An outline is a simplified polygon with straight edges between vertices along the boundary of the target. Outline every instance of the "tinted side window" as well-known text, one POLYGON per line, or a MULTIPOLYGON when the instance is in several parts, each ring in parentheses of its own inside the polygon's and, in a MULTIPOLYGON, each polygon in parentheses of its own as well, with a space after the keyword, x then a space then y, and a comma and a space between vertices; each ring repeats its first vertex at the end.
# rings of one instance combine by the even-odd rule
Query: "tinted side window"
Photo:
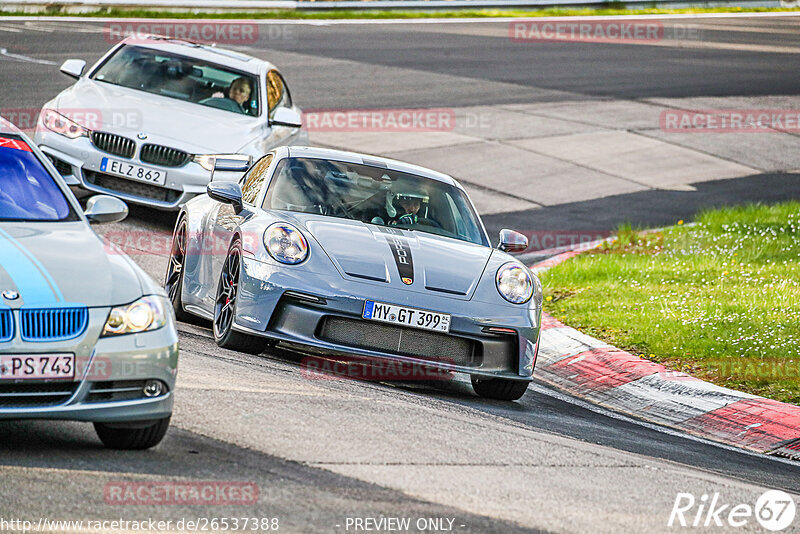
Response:
POLYGON ((267 176, 267 171, 273 159, 274 154, 267 154, 255 164, 244 178, 244 182, 242 186, 243 202, 253 205, 267 176))
POLYGON ((267 88, 269 111, 270 117, 277 107, 291 107, 292 105, 288 89, 281 75, 275 70, 267 72, 267 88))
POLYGON ((0 220, 26 220, 49 221, 65 220, 72 216, 72 210, 62 191, 25 141, 12 134, 2 134, 0 138, 0 220))

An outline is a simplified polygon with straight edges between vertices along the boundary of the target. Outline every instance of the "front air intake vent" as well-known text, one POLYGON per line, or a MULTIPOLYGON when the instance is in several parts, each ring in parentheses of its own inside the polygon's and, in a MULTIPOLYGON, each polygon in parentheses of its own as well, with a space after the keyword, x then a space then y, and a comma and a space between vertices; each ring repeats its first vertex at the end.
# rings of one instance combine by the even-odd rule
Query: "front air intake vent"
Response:
POLYGON ((93 132, 91 136, 92 143, 100 150, 108 153, 130 159, 134 155, 136 146, 133 140, 113 134, 101 132, 93 132))
POLYGON ((144 162, 162 166, 173 167, 178 167, 186 164, 191 158, 191 154, 180 150, 164 146, 152 144, 146 144, 142 146, 139 159, 144 162))
POLYGON ((7 381, 0 381, 0 408, 21 408, 59 405, 68 401, 73 395, 80 383, 65 381, 43 383, 39 382, 25 383, 14 383, 7 381))
POLYGON ((88 309, 84 307, 71 307, 69 308, 39 309, 21 309, 20 314, 20 324, 21 336, 24 341, 39 342, 57 341, 75 338, 81 335, 85 330, 88 323, 88 309))
POLYGON ((7 342, 14 338, 13 314, 10 309, 0 309, 0 342, 7 342))

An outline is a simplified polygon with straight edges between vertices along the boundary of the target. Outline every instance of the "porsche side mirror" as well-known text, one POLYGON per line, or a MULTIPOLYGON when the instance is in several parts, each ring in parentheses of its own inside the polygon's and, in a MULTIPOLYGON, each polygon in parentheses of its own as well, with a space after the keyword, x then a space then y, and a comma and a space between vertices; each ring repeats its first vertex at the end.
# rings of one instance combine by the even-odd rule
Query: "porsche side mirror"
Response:
POLYGON ((232 182, 212 182, 207 185, 207 193, 209 197, 219 202, 231 205, 237 214, 243 210, 242 191, 238 183, 232 182))
POLYGON ((523 251, 528 248, 528 240, 526 236, 518 232, 507 229, 502 229, 500 232, 500 237, 498 247, 499 250, 510 253, 518 253, 523 251))
POLYGON ((215 158, 214 167, 214 171, 244 172, 248 169, 252 161, 252 157, 248 156, 244 156, 230 155, 231 156, 217 157, 215 158))
POLYGON ((62 64, 60 68, 60 72, 66 75, 76 79, 80 78, 87 63, 83 60, 77 59, 68 59, 62 64))
POLYGON ((107 195, 95 195, 88 199, 84 213, 90 223, 110 223, 122 221, 126 218, 129 212, 128 206, 121 200, 115 197, 107 195))
POLYGON ((302 118, 300 114, 292 108, 280 107, 275 112, 270 121, 272 125, 284 126, 296 128, 300 128, 302 125, 302 118))
POLYGON ((213 156, 214 158, 210 181, 213 182, 215 173, 220 171, 225 172, 237 172, 242 173, 248 170, 253 160, 252 156, 232 154, 230 155, 213 156))

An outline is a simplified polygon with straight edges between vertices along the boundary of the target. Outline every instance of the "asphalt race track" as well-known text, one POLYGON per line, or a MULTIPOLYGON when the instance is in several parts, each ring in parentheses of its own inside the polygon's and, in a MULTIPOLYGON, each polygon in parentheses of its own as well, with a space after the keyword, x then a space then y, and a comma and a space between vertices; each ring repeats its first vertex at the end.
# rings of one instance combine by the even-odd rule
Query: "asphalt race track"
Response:
MULTIPOLYGON (((308 380, 300 371, 298 354, 275 349, 256 358, 218 349, 206 327, 181 324, 181 360, 173 426, 161 446, 145 452, 114 452, 103 449, 88 424, 0 421, 0 518, 53 519, 235 517, 280 517, 281 532, 349 532, 347 518, 384 517, 451 518, 456 532, 590 531, 603 532, 665 531, 677 493, 719 493, 730 503, 751 502, 768 487, 800 494, 800 465, 723 447, 611 414, 535 383, 518 403, 490 402, 475 397, 467 382, 393 384, 338 380, 308 380), (104 502, 104 484, 117 481, 228 480, 253 482, 259 486, 259 502, 250 506, 120 506, 104 502)), ((522 46, 509 40, 507 22, 428 24, 274 24, 257 43, 237 48, 272 61, 282 68, 296 101, 306 109, 481 106, 665 98, 794 96, 800 94, 797 72, 800 31, 796 17, 696 19, 702 38, 666 46, 545 42, 522 46)), ((625 219, 648 226, 669 223, 708 206, 733 202, 800 198, 800 181, 794 167, 748 177, 707 182, 689 199, 680 191, 652 190, 575 202, 566 200, 543 207, 498 210, 485 218, 488 228, 585 228, 575 220, 591 220, 594 228, 610 229, 625 219)), ((72 57, 94 62, 110 45, 102 33, 103 22, 4 22, 0 22, 0 110, 38 108, 70 83, 57 66, 72 57)), ((128 220, 98 230, 171 232, 175 215, 134 207, 128 220)), ((133 256, 155 279, 163 279, 167 251, 133 256)))

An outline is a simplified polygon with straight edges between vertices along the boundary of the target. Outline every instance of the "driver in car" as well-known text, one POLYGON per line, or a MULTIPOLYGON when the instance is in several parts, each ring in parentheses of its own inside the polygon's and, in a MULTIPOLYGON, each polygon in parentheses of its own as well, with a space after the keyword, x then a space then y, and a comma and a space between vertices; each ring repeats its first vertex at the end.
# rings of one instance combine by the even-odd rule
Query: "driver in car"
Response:
POLYGON ((419 223, 419 213, 423 203, 428 203, 428 196, 419 192, 406 192, 395 195, 395 200, 402 210, 402 214, 398 212, 396 219, 390 222, 391 225, 411 225, 419 223))
POLYGON ((252 80, 246 77, 239 77, 232 81, 227 90, 227 96, 222 92, 217 92, 213 94, 211 98, 226 98, 236 103, 239 107, 242 113, 246 113, 246 105, 253 91, 253 84, 252 80))

